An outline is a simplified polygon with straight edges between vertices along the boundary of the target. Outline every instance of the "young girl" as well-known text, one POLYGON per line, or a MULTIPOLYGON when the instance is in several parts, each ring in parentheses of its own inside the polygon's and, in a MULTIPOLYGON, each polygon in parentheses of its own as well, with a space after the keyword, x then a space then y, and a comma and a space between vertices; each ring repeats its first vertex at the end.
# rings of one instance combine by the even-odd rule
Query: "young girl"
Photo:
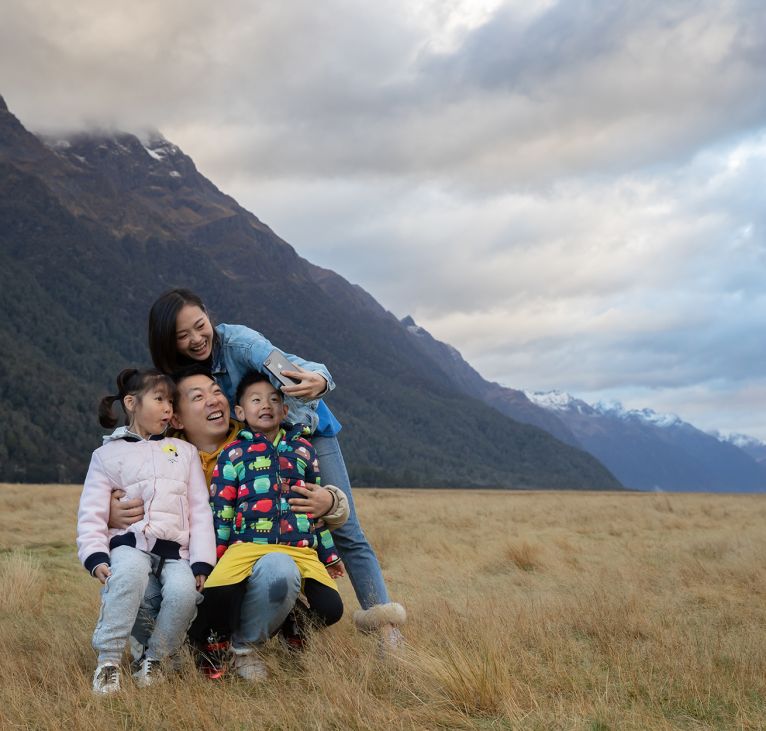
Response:
POLYGON ((92 685, 95 692, 106 694, 120 690, 120 660, 149 582, 157 582, 163 600, 144 660, 135 676, 139 685, 148 685, 161 678, 159 662, 177 652, 194 617, 200 591, 217 558, 207 487, 196 450, 188 442, 162 437, 172 416, 173 382, 157 370, 124 369, 117 378, 117 395, 104 397, 99 406, 99 421, 103 427, 112 428, 118 423, 112 412, 115 400, 121 402, 128 424, 115 430, 93 454, 80 500, 77 534, 78 556, 87 570, 104 584, 100 614, 92 640, 99 657, 92 685), (128 499, 143 499, 145 517, 125 530, 107 528, 111 494, 114 489, 124 490, 128 499))
MULTIPOLYGON (((325 484, 334 484, 347 495, 350 506, 350 516, 345 525, 333 531, 333 535, 362 609, 354 614, 355 624, 364 631, 380 630, 384 648, 396 648, 402 640, 397 627, 405 622, 406 614, 402 605, 390 601, 378 560, 362 530, 355 511, 349 478, 337 438, 341 425, 320 398, 335 385, 325 365, 306 361, 296 355, 286 355, 296 366, 294 371, 284 373, 299 382, 294 386, 282 387, 293 420, 310 425, 312 432, 311 440, 321 464, 325 484)), ((215 327, 201 299, 190 290, 176 289, 159 296, 150 310, 148 339, 154 365, 165 373, 175 373, 191 363, 202 362, 209 366, 233 408, 236 385, 248 370, 264 371, 263 362, 274 346, 261 333, 241 325, 222 324, 215 327)))

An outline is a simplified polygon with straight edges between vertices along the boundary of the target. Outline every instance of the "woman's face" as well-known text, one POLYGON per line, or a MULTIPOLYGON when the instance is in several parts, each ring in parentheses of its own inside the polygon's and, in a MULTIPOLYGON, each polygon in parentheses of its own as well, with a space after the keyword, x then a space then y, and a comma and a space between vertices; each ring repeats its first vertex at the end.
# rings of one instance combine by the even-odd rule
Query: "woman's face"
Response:
POLYGON ((187 304, 182 307, 177 316, 176 323, 176 340, 178 353, 197 361, 205 361, 212 355, 214 331, 209 319, 203 310, 195 305, 187 304))

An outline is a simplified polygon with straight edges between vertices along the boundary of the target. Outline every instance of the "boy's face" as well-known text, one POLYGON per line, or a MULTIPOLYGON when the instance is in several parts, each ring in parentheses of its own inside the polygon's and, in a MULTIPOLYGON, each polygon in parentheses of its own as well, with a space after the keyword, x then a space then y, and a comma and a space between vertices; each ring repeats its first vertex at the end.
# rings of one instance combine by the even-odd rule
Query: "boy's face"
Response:
POLYGON ((281 423, 286 417, 288 408, 278 391, 269 382, 263 381, 251 385, 246 388, 235 410, 238 419, 246 422, 251 429, 265 433, 276 433, 281 423))

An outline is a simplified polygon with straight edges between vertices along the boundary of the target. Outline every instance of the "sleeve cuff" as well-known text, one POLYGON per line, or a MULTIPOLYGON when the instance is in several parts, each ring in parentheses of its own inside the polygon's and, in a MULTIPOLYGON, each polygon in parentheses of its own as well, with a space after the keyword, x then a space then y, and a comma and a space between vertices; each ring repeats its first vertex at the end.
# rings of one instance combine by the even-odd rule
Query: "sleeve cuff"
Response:
POLYGON ((191 569, 194 576, 200 575, 209 576, 213 569, 213 566, 205 562, 196 562, 191 564, 191 569))
POLYGON ((110 565, 110 558, 108 553, 102 552, 96 552, 87 557, 83 564, 85 568, 92 576, 95 569, 98 566, 102 564, 110 565))

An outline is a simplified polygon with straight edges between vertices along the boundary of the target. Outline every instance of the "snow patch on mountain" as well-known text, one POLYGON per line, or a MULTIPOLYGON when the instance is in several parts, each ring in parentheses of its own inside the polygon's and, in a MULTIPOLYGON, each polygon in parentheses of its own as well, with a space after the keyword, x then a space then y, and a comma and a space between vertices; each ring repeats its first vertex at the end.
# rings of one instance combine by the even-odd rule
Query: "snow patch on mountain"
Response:
POLYGON ((730 433, 726 434, 718 431, 714 431, 709 433, 722 442, 732 444, 741 449, 766 447, 766 443, 754 437, 739 433, 730 433))
POLYGON ((596 413, 606 416, 610 416, 626 420, 634 419, 663 428, 682 425, 684 422, 676 415, 672 414, 658 413, 649 408, 639 409, 627 409, 618 401, 600 401, 593 404, 589 404, 565 392, 555 390, 546 392, 524 392, 532 402, 541 407, 553 411, 588 413, 596 413))
POLYGON ((577 411, 584 414, 586 409, 591 411, 591 407, 585 402, 580 400, 565 392, 554 390, 546 392, 524 392, 528 399, 538 406, 551 411, 555 411, 568 412, 577 411))

